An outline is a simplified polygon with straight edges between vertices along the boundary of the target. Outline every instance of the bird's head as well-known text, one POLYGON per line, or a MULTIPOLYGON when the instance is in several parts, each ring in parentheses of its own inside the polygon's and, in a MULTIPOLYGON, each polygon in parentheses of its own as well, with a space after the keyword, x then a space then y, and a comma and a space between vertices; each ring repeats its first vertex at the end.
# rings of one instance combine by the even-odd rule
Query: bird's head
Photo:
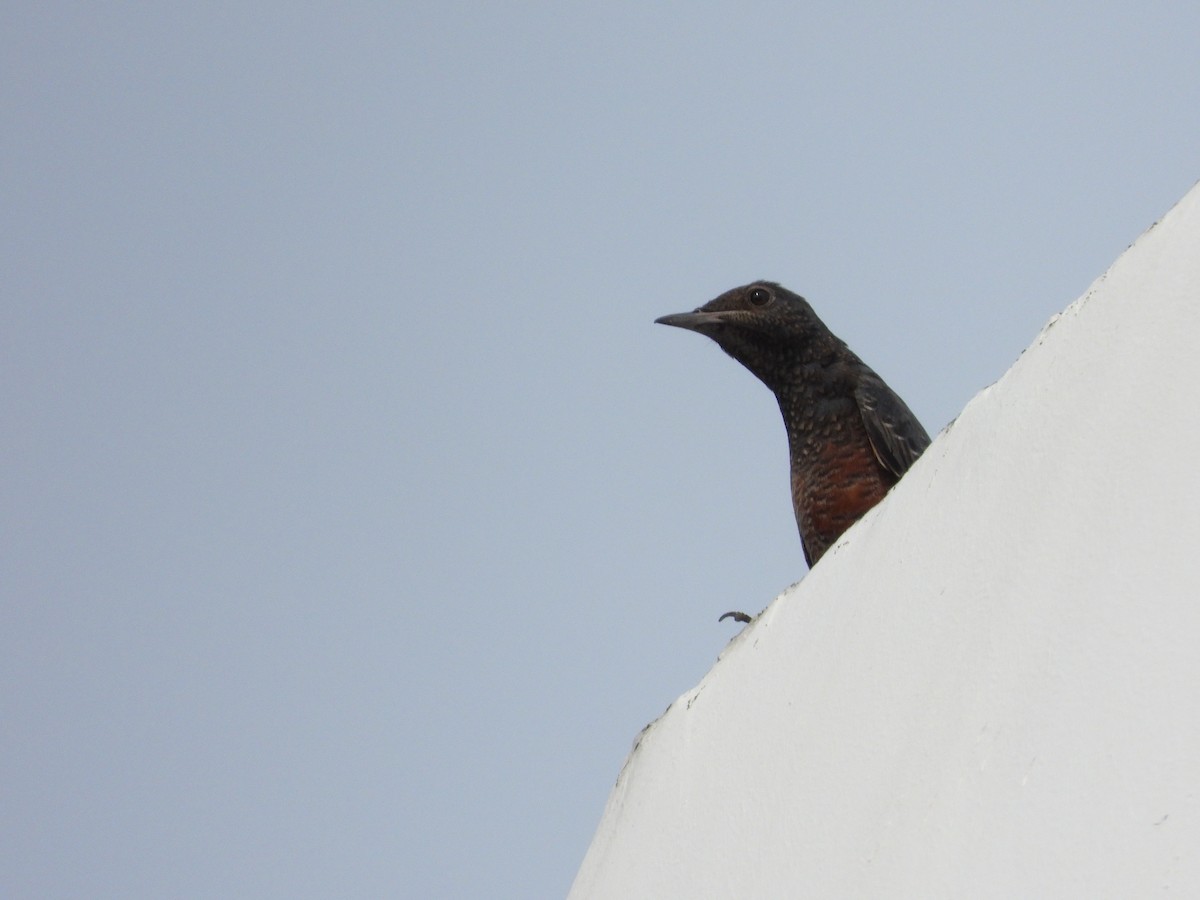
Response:
POLYGON ((833 338, 804 298, 773 282, 758 281, 726 292, 692 312, 668 315, 655 319, 656 323, 688 329, 710 337, 727 353, 741 363, 773 390, 777 389, 797 366, 825 355, 833 338))

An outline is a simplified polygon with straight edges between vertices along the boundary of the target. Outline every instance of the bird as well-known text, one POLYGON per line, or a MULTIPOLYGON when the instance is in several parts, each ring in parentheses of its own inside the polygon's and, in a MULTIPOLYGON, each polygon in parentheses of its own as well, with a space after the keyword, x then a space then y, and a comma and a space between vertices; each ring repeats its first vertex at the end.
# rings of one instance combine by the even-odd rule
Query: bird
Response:
POLYGON ((705 334, 767 386, 776 396, 788 437, 793 508, 805 558, 810 569, 851 525, 878 503, 914 463, 931 441, 926 431, 902 399, 840 339, 831 332, 804 298, 773 282, 760 280, 728 291, 691 312, 662 316, 654 322, 705 334))

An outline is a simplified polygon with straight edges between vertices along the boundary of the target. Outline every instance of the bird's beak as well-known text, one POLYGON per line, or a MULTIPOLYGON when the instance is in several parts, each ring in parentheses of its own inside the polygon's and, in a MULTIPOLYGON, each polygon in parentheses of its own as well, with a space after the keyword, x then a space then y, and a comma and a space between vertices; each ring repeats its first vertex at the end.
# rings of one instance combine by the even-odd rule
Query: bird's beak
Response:
POLYGON ((655 323, 696 331, 704 331, 708 327, 724 324, 724 319, 720 311, 705 311, 697 310, 692 312, 666 315, 656 319, 655 323))

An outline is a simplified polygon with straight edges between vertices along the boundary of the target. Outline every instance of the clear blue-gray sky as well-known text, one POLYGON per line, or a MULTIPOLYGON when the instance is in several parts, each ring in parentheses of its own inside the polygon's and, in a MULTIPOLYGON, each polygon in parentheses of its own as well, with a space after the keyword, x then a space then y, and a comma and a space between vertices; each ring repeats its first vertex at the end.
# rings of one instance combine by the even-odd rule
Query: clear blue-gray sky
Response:
POLYGON ((0 894, 6 897, 553 897, 565 894, 635 733, 705 673, 735 626, 715 619, 729 608, 757 611, 805 570, 788 497, 785 438, 770 394, 707 340, 650 323, 757 277, 800 291, 936 433, 1200 176, 1200 7, 1184 4, 574 4, 100 5, 10 4, 1 17, 3 439, 0 660, 0 894))

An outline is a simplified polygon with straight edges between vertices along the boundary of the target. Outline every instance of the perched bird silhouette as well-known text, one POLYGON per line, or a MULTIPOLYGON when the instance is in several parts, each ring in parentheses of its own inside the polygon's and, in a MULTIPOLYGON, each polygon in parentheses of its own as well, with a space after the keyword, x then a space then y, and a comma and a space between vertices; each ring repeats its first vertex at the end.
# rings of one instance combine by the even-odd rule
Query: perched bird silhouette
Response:
POLYGON ((930 443, 928 434, 904 402, 875 373, 820 321, 806 300, 775 283, 759 281, 728 291, 693 312, 663 316, 654 321, 704 334, 761 380, 776 396, 788 435, 793 506, 806 560, 811 568, 839 536, 884 497, 930 443))

